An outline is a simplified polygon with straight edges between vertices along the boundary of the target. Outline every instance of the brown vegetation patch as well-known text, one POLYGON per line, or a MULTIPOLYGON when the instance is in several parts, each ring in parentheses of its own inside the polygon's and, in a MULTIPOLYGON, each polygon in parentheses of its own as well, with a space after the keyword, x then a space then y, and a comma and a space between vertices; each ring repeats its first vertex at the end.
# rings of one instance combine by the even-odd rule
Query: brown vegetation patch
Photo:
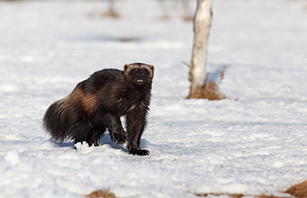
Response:
MULTIPOLYGON (((200 86, 193 90, 190 90, 190 92, 187 98, 188 99, 196 98, 199 99, 217 100, 221 100, 226 99, 226 96, 222 93, 219 91, 219 87, 218 84, 223 80, 226 69, 226 65, 219 73, 220 77, 218 82, 211 81, 207 81, 204 87, 202 87, 200 86)), ((207 77, 208 80, 210 74, 207 77)))
POLYGON ((202 97, 209 100, 219 100, 226 99, 226 96, 219 91, 219 89, 218 84, 214 83, 216 82, 210 81, 206 84, 205 88, 202 93, 202 97))
POLYGON ((97 11, 92 11, 88 13, 87 14, 88 17, 93 18, 99 17, 106 18, 119 19, 120 17, 120 15, 113 9, 109 9, 103 12, 99 11, 101 12, 97 11))
POLYGON ((296 197, 297 198, 306 198, 307 196, 307 180, 304 181, 295 185, 291 186, 288 190, 284 191, 284 193, 291 194, 291 195, 296 197))
MULTIPOLYGON (((208 193, 204 194, 195 194, 196 196, 203 197, 208 197, 210 195, 219 196, 226 195, 232 198, 241 198, 245 196, 251 196, 251 195, 235 194, 223 194, 211 193, 208 193)), ((257 198, 294 198, 290 196, 282 197, 278 197, 271 195, 257 195, 252 197, 257 198)))
MULTIPOLYGON (((287 196, 279 197, 271 195, 256 195, 252 197, 257 198, 294 198, 292 197, 299 198, 307 198, 307 180, 292 186, 288 189, 286 191, 282 191, 282 193, 285 193, 291 195, 293 196, 287 196)), ((232 198, 241 198, 244 196, 250 196, 252 195, 234 194, 227 194, 209 193, 205 193, 203 194, 194 194, 197 196, 202 197, 206 197, 210 195, 218 196, 225 195, 226 195, 232 198)))
POLYGON ((117 38, 113 38, 113 40, 116 40, 120 42, 138 42, 142 39, 135 37, 121 37, 117 38))
POLYGON ((166 14, 162 15, 156 18, 157 21, 169 21, 171 19, 170 15, 166 14))
MULTIPOLYGON (((198 193, 200 194, 195 193, 196 196, 201 197, 207 197, 211 195, 215 196, 219 196, 226 195, 232 198, 241 198, 245 196, 252 196, 255 198, 302 198, 307 198, 307 180, 306 180, 302 182, 292 186, 288 189, 286 191, 282 191, 282 193, 285 193, 290 195, 292 196, 287 196, 279 197, 272 195, 264 195, 266 194, 258 195, 254 195, 234 194, 210 193, 198 193)), ((97 198, 101 197, 106 198, 112 198, 116 197, 114 193, 110 192, 110 190, 106 189, 101 189, 103 190, 99 190, 95 191, 88 195, 86 195, 86 197, 93 198, 97 198)))
POLYGON ((100 189, 102 190, 97 190, 93 192, 88 195, 86 195, 86 197, 93 198, 114 198, 116 197, 114 193, 111 192, 107 189, 100 189))
POLYGON ((192 22, 194 18, 195 17, 191 16, 184 15, 182 18, 183 21, 188 22, 192 22))
POLYGON ((107 17, 115 19, 119 19, 120 17, 120 15, 115 11, 113 10, 115 9, 110 9, 106 11, 100 14, 102 15, 99 16, 103 17, 107 17))
MULTIPOLYGON (((207 193, 203 194, 195 194, 196 196, 201 197, 206 197, 210 195, 219 196, 225 195, 226 194, 211 193, 207 193)), ((233 198, 241 198, 245 195, 241 194, 227 194, 227 196, 229 196, 233 198)))

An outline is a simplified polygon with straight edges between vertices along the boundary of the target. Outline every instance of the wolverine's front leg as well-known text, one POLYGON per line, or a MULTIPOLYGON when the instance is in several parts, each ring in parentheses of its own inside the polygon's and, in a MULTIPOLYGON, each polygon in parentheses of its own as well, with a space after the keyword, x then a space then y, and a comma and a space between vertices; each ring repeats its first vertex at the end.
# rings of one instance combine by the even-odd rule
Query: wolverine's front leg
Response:
POLYGON ((146 111, 142 111, 141 109, 136 109, 131 112, 127 113, 126 120, 127 129, 128 137, 128 149, 130 154, 143 156, 149 154, 149 150, 142 149, 138 146, 140 146, 140 142, 141 136, 145 128, 146 124, 146 111))
POLYGON ((109 132, 111 136, 111 140, 119 144, 122 144, 126 142, 126 133, 123 128, 122 125, 119 115, 115 115, 109 114, 107 116, 107 127, 109 132))

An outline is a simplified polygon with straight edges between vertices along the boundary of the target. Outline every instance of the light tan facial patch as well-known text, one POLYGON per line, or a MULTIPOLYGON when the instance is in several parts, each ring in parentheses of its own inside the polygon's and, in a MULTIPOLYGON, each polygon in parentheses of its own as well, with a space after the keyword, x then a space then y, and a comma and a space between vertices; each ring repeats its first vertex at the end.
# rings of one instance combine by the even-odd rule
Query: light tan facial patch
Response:
POLYGON ((125 74, 126 72, 128 73, 133 69, 137 68, 138 69, 147 69, 148 73, 149 72, 151 80, 153 78, 154 74, 154 66, 152 65, 150 65, 142 63, 133 63, 131 64, 125 64, 124 67, 125 74))

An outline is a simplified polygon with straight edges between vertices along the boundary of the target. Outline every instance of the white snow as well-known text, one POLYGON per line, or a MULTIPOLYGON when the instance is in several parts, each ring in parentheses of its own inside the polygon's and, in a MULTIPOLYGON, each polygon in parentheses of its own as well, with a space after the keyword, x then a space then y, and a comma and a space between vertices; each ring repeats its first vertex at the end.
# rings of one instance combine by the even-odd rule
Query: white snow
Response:
MULTIPOLYGON (((118 20, 98 17, 99 13, 107 10, 107 1, 32 1, 0 2, 0 197, 65 197, 76 198, 102 188, 110 189, 117 197, 196 197, 193 193, 216 193, 275 194, 307 178, 307 54, 307 1, 267 0, 213 0, 213 22, 209 40, 208 71, 214 73, 228 66, 220 90, 230 98, 222 101, 185 100, 189 90, 188 69, 181 61, 190 62, 193 33, 191 23, 180 20, 179 6, 172 12, 170 21, 160 21, 161 9, 155 0, 129 0, 117 2, 116 7, 122 18, 118 20), (124 64, 137 61, 155 64, 155 73, 148 125, 142 137, 141 146, 151 151, 149 156, 143 157, 128 155, 126 147, 114 144, 108 134, 101 138, 101 146, 93 147, 77 144, 75 150, 73 143, 58 144, 52 141, 42 128, 42 116, 51 103, 68 95, 76 84, 98 70, 111 67, 121 69, 124 64), (138 38, 130 42, 118 42, 118 38, 138 38)), ((196 4, 191 2, 191 10, 196 4)))

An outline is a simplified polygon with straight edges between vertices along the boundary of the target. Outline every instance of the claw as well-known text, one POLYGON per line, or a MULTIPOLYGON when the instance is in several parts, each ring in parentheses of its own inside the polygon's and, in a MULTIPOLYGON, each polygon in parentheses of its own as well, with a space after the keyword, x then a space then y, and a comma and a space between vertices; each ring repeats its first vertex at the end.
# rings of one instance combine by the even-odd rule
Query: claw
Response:
POLYGON ((116 133, 113 135, 111 135, 111 140, 117 143, 118 144, 124 144, 126 141, 126 135, 123 133, 116 133))
POLYGON ((131 149, 129 152, 129 154, 137 155, 142 156, 149 155, 150 152, 148 150, 142 149, 144 150, 140 149, 131 149))

